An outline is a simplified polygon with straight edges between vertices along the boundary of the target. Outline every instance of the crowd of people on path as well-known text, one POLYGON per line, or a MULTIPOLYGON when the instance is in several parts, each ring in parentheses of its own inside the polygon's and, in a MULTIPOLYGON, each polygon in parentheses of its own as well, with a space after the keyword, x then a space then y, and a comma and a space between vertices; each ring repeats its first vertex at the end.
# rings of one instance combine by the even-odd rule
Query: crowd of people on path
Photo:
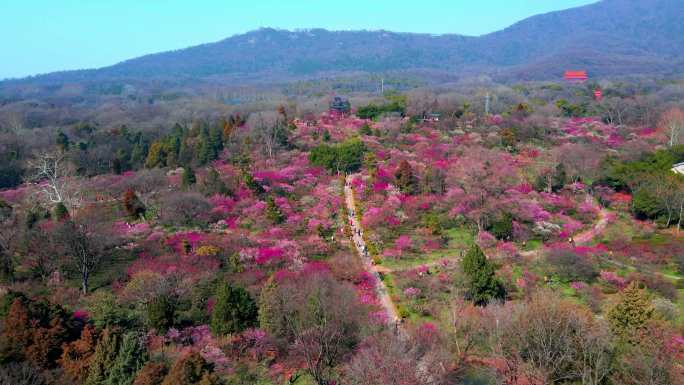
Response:
MULTIPOLYGON (((356 226, 354 219, 356 214, 354 209, 349 209, 349 223, 351 228, 354 235, 353 239, 358 250, 360 251, 364 258, 368 258, 368 251, 367 247, 363 241, 362 232, 360 227, 356 226)), ((349 182, 345 182, 345 188, 351 188, 349 182)))

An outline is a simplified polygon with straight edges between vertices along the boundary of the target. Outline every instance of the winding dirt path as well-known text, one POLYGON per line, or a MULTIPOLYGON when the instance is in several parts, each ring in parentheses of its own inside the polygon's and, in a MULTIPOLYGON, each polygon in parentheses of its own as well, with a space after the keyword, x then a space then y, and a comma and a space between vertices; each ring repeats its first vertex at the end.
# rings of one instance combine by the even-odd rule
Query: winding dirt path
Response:
POLYGON ((363 236, 363 230, 355 214, 355 203, 353 191, 351 184, 354 175, 347 175, 344 189, 345 199, 349 221, 352 231, 352 241, 356 250, 362 261, 365 269, 373 274, 377 278, 376 293, 378 298, 382 306, 385 310, 388 316, 388 320, 398 326, 400 319, 397 311, 396 306, 392 300, 384 283, 380 278, 380 272, 376 265, 374 265, 370 256, 367 252, 367 248, 363 236))
POLYGON ((577 234, 573 237, 576 243, 581 245, 589 243, 598 235, 604 231, 606 227, 609 222, 609 213, 607 209, 603 208, 599 212, 599 218, 597 222, 589 229, 577 234))

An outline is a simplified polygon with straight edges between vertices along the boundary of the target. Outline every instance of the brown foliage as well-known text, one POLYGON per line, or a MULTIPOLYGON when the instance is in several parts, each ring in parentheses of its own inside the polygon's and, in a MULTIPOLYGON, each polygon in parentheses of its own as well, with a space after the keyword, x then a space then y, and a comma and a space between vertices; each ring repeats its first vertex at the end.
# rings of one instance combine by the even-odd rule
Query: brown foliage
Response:
POLYGON ((80 339, 64 345, 63 349, 62 356, 59 362, 63 369, 66 376, 75 383, 80 383, 84 382, 88 374, 93 355, 96 347, 99 334, 93 325, 88 325, 82 330, 80 339))
POLYGON ((165 365, 161 363, 152 362, 148 362, 138 373, 132 385, 160 385, 164 379, 168 371, 165 365))
POLYGON ((213 365, 209 363, 197 352, 193 352, 180 359, 175 363, 162 383, 162 385, 209 385, 219 383, 213 373, 213 365))
POLYGON ((58 359, 62 354, 62 344, 69 341, 75 328, 67 314, 59 307, 41 302, 25 303, 20 299, 15 299, 11 306, 8 314, 4 321, 0 338, 0 360, 9 362, 27 360, 37 367, 46 368, 53 367, 58 359))

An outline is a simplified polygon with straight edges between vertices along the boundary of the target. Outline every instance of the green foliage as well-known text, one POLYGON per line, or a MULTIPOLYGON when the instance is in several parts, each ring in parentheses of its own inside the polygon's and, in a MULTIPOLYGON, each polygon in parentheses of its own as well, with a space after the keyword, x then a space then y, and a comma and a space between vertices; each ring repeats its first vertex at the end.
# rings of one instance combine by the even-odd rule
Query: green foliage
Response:
POLYGON ((135 332, 131 332, 124 335, 117 357, 111 364, 111 371, 106 381, 102 385, 131 385, 137 372, 141 369, 147 360, 147 352, 145 347, 142 342, 142 336, 135 332))
POLYGON ((562 112, 563 116, 570 117, 579 117, 587 115, 588 107, 587 103, 576 104, 572 104, 564 99, 560 99, 556 101, 556 105, 562 112))
POLYGON ((614 158, 607 159, 602 168, 605 170, 601 182, 617 190, 630 190, 630 186, 635 185, 637 181, 647 175, 656 175, 661 172, 669 172, 673 164, 684 162, 684 145, 679 145, 668 149, 655 151, 654 153, 647 154, 637 160, 624 162, 614 158))
POLYGON ((279 295, 279 288, 277 283, 272 278, 265 286, 262 290, 259 300, 258 311, 258 317, 260 328, 272 335, 282 336, 288 334, 286 314, 281 311, 285 306, 282 296, 279 295))
POLYGON ((653 219, 657 218, 663 214, 663 210, 657 198, 649 190, 644 188, 636 191, 632 198, 632 210, 637 217, 641 219, 646 219, 650 218, 653 219))
POLYGON ((100 329, 116 327, 123 327, 128 326, 131 322, 130 316, 126 310, 117 303, 116 296, 109 291, 101 290, 97 290, 89 299, 89 303, 88 310, 90 318, 94 325, 100 329))
POLYGON ((468 297, 477 305, 484 306, 493 300, 505 300, 505 290, 503 284, 495 275, 495 269, 492 263, 488 261, 486 257, 478 245, 473 244, 462 260, 462 269, 468 279, 468 284, 469 288, 468 297))
POLYGON ((509 213, 505 213, 494 220, 491 224, 488 230, 493 235, 500 240, 510 240, 513 236, 513 215, 509 213))
POLYGON ((648 322, 653 319, 654 309, 645 290, 640 288, 638 282, 634 281, 627 288, 622 291, 619 301, 608 311, 607 318, 614 334, 621 338, 622 340, 631 344, 638 344, 641 333, 646 330, 648 322))
POLYGON ((364 123, 360 128, 359 130, 359 134, 364 135, 370 136, 373 134, 372 129, 368 123, 364 123))
POLYGON ((176 304, 174 299, 166 295, 161 295, 151 300, 147 305, 147 322, 149 326, 162 332, 166 332, 166 330, 174 324, 176 307, 176 304))
POLYGON ((275 201, 272 196, 269 196, 266 201, 267 205, 265 210, 267 218, 271 221, 276 224, 280 224, 284 222, 286 218, 275 201))
POLYGON ((310 162, 315 165, 323 167, 332 172, 344 172, 349 173, 358 171, 362 165, 366 147, 364 143, 359 138, 353 138, 339 144, 331 145, 323 144, 318 146, 311 150, 309 157, 310 162))
POLYGON ((57 135, 56 140, 56 144, 61 151, 64 152, 68 151, 70 144, 70 140, 69 138, 64 132, 60 131, 57 135))
POLYGON ((4 295, 0 299, 0 319, 5 318, 9 312, 10 308, 16 299, 23 303, 28 303, 29 299, 21 292, 10 290, 4 295))
POLYGON ((85 385, 105 385, 107 380, 110 375, 113 363, 117 357, 121 341, 120 333, 116 330, 110 329, 105 329, 98 343, 91 361, 88 377, 86 378, 85 385))
POLYGON ((248 188, 254 193, 258 195, 263 194, 265 191, 263 187, 256 181, 251 173, 245 170, 242 174, 243 181, 247 187, 248 188))
POLYGON ((204 195, 209 196, 217 194, 226 195, 232 195, 232 193, 225 183, 223 181, 220 176, 218 172, 215 168, 211 167, 208 171, 206 176, 203 180, 201 186, 201 190, 204 195))
POLYGON ((156 141, 151 144, 145 162, 145 167, 150 168, 158 167, 162 167, 166 165, 167 154, 163 144, 163 143, 156 141))
POLYGON ((53 212, 53 216, 55 220, 61 221, 69 218, 69 213, 65 205, 61 202, 60 202, 54 207, 53 212))
POLYGON ((245 289, 240 287, 234 287, 227 283, 219 286, 216 295, 216 302, 213 307, 211 318, 211 328, 213 332, 218 335, 230 334, 239 332, 247 328, 255 326, 257 323, 258 312, 256 303, 245 289))
POLYGON ((188 166, 183 168, 182 179, 182 187, 187 188, 194 185, 196 182, 196 177, 194 171, 191 167, 188 166))
POLYGON ((358 107, 356 115, 362 119, 374 119, 384 114, 395 112, 401 114, 403 117, 405 113, 405 99, 399 97, 394 99, 389 103, 379 106, 372 103, 365 106, 358 107))

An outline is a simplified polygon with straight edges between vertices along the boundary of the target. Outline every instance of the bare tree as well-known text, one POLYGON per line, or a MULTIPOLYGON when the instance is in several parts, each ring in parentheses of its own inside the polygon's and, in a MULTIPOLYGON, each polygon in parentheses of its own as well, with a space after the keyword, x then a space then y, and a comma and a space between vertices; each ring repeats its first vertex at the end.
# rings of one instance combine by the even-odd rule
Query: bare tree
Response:
POLYGON ((613 348, 609 345, 610 337, 608 329, 582 308, 563 300, 548 292, 539 292, 534 295, 529 302, 505 306, 506 311, 503 318, 497 318, 497 326, 494 330, 495 338, 494 347, 504 359, 513 373, 511 378, 516 378, 521 374, 543 385, 565 382, 580 381, 584 384, 593 385, 602 381, 610 373, 613 348))
POLYGON ((624 98, 618 97, 612 97, 604 99, 600 106, 606 114, 607 119, 611 124, 622 125, 624 124, 624 118, 627 113, 630 106, 624 98))
POLYGON ((351 351, 358 341, 363 307, 358 302, 353 288, 337 281, 328 273, 311 273, 287 281, 271 285, 262 291, 260 306, 260 325, 271 333, 290 342, 292 350, 306 362, 308 372, 319 385, 327 385, 333 374, 333 369, 345 355, 351 351))
POLYGON ((53 237, 60 250, 66 258, 69 267, 79 274, 81 279, 81 286, 83 294, 88 294, 91 275, 99 269, 105 257, 117 243, 117 237, 107 230, 108 222, 102 219, 107 215, 96 207, 90 207, 86 210, 80 212, 78 216, 64 221, 54 230, 53 237))
POLYGON ((450 357, 445 349, 440 348, 443 344, 433 343, 425 349, 422 343, 413 336, 402 338, 387 332, 375 336, 364 342, 359 350, 344 368, 344 383, 351 385, 384 385, 388 384, 399 385, 444 385, 450 383, 448 379, 448 366, 450 357))
POLYGON ((69 163, 64 154, 57 152, 50 152, 41 154, 28 163, 33 171, 30 179, 38 184, 38 192, 48 204, 54 204, 61 203, 70 208, 77 207, 80 205, 80 191, 77 180, 75 178, 73 168, 69 163))
POLYGON ((269 158, 272 158, 274 151, 280 143, 279 144, 285 129, 285 123, 281 117, 280 113, 268 111, 270 112, 260 112, 253 114, 248 118, 247 125, 253 129, 258 141, 263 145, 269 158))
POLYGON ((667 130, 668 141, 668 145, 671 147, 675 145, 680 144, 680 137, 681 133, 684 129, 684 111, 677 107, 673 107, 664 113, 661 118, 660 125, 667 130))

